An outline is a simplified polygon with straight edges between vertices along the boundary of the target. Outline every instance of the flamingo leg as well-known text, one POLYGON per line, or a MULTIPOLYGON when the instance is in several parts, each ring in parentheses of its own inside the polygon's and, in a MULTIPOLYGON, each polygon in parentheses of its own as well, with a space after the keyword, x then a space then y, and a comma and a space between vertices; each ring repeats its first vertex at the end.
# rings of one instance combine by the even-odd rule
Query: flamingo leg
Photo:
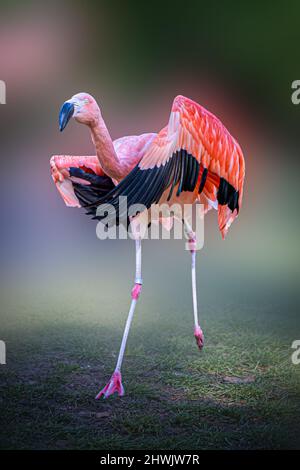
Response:
POLYGON ((135 283, 133 288, 131 292, 131 304, 126 323, 124 331, 120 349, 117 361, 116 367, 107 385, 96 395, 96 399, 99 399, 101 397, 107 398, 115 392, 122 396, 124 395, 124 388, 122 384, 121 368, 123 360, 126 347, 127 340, 133 317, 138 298, 141 292, 142 287, 141 266, 141 239, 135 239, 136 249, 136 266, 135 283))
POLYGON ((197 345, 200 350, 204 347, 204 337, 203 332, 199 324, 198 311, 197 299, 196 276, 196 236, 189 225, 185 220, 184 225, 188 238, 189 247, 191 254, 192 259, 191 264, 192 288, 193 305, 194 319, 194 335, 197 345))

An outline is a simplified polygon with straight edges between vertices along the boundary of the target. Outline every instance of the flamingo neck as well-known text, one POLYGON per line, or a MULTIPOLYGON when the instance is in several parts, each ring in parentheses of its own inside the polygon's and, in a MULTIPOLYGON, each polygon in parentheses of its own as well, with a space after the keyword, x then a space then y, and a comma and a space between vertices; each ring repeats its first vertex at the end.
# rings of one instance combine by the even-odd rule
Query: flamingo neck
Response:
POLYGON ((96 151, 99 162, 102 168, 107 175, 114 179, 119 180, 123 178, 123 170, 122 165, 115 151, 111 137, 103 119, 101 115, 100 115, 96 122, 90 125, 92 139, 95 146, 96 151))

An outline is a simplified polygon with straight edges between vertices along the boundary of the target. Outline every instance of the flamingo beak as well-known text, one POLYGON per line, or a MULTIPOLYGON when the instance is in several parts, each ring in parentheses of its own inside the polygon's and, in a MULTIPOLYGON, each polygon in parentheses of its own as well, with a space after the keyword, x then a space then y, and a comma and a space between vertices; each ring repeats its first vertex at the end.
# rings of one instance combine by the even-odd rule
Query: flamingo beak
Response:
POLYGON ((74 104, 70 102, 66 101, 62 106, 59 115, 59 128, 61 132, 62 132, 68 123, 71 117, 73 116, 74 112, 74 104))

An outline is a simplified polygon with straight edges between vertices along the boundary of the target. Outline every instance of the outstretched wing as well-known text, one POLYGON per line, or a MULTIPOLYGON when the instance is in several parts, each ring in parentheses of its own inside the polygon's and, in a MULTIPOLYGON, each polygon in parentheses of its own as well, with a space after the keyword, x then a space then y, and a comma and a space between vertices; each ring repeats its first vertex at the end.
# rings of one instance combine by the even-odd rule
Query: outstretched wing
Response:
POLYGON ((52 176, 58 190, 66 205, 70 207, 84 207, 88 204, 92 203, 112 190, 115 186, 111 178, 106 175, 100 165, 97 156, 81 156, 59 155, 53 155, 50 160, 50 164, 52 176))
POLYGON ((141 160, 122 182, 106 195, 98 199, 95 204, 90 205, 90 213, 96 213, 97 205, 105 203, 112 204, 118 212, 120 217, 125 217, 119 206, 119 196, 127 196, 127 207, 133 204, 143 204, 148 208, 154 203, 158 203, 163 197, 173 201, 183 192, 188 191, 194 193, 196 199, 201 192, 213 207, 218 208, 219 227, 224 238, 231 223, 237 215, 242 203, 243 187, 245 171, 244 158, 239 145, 220 121, 212 114, 195 102, 182 96, 177 96, 173 103, 168 126, 161 131, 154 139, 141 160))

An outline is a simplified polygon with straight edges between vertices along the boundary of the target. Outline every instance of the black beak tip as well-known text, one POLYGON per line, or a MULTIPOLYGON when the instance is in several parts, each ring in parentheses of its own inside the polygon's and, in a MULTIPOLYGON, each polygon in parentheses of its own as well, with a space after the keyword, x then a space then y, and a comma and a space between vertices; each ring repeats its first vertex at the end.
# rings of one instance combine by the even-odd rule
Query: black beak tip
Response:
POLYGON ((61 133, 64 130, 68 123, 70 119, 73 115, 74 111, 74 106, 73 104, 69 102, 65 102, 62 106, 59 115, 59 129, 61 133))

